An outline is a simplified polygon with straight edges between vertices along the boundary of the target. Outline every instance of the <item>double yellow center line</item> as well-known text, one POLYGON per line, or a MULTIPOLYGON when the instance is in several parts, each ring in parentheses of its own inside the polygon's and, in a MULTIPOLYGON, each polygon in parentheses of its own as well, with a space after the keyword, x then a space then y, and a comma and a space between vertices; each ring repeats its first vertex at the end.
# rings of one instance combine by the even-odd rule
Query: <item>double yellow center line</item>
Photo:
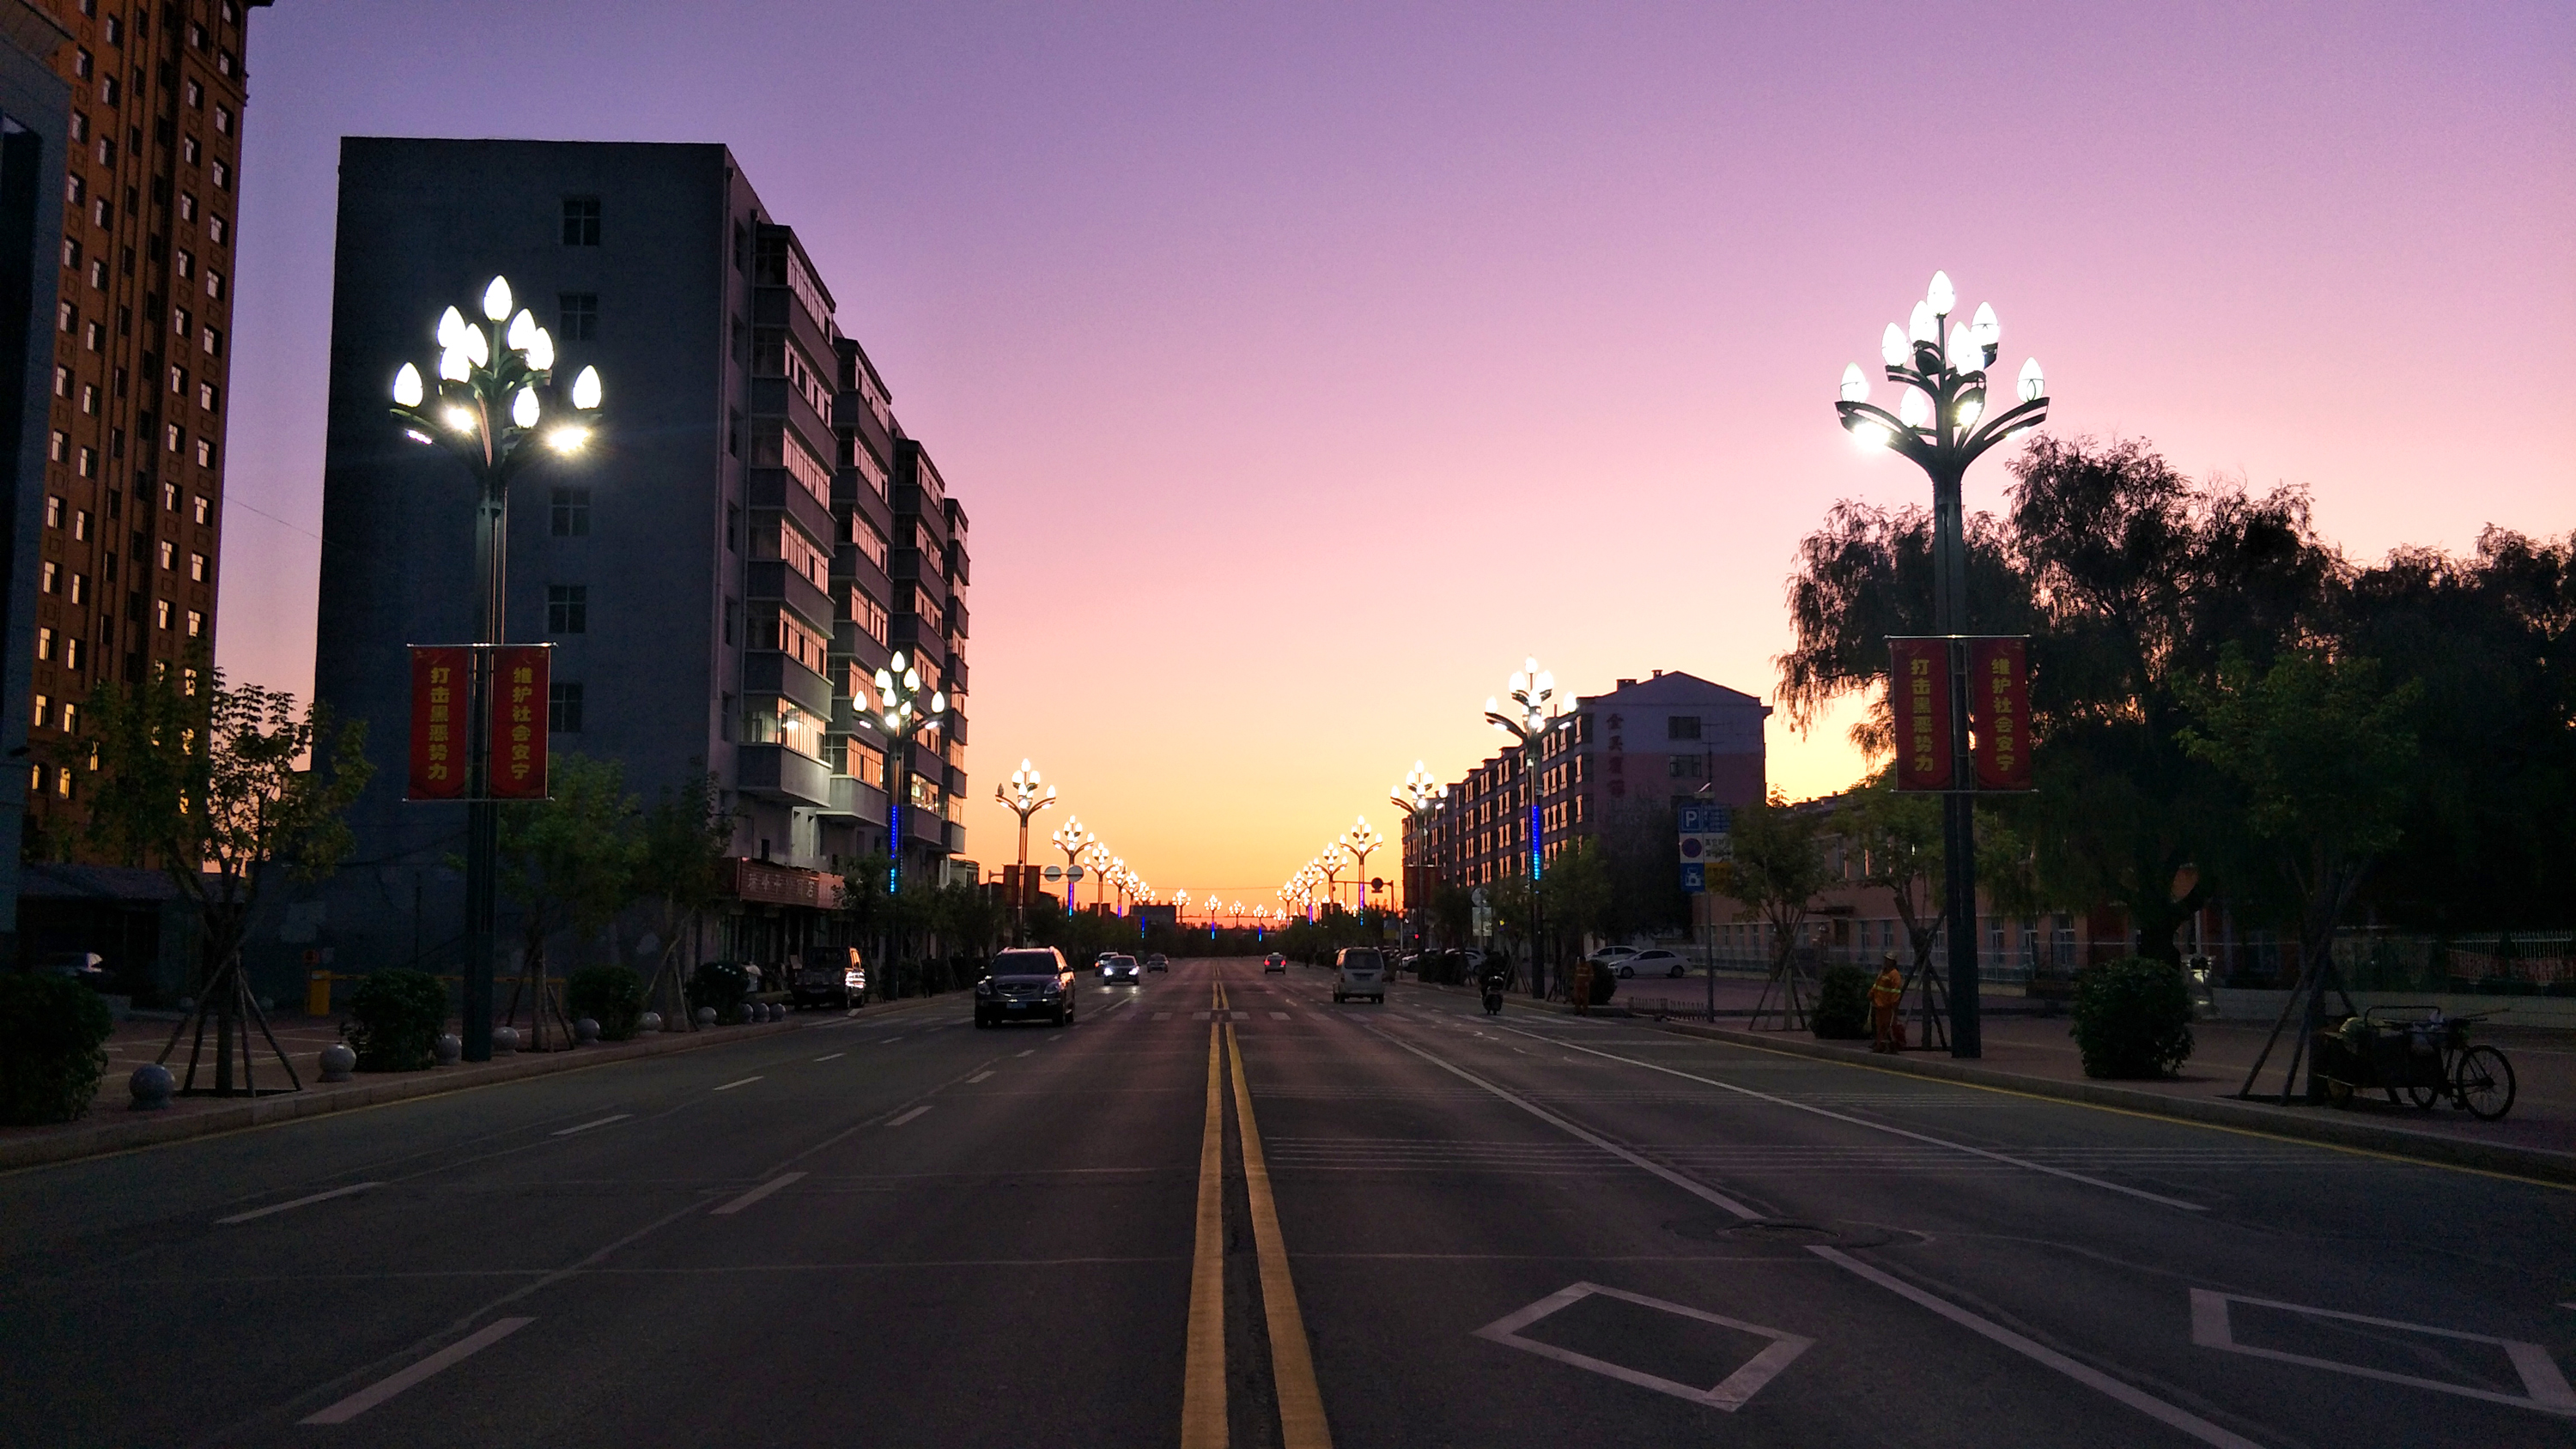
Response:
POLYGON ((1230 1021, 1223 982, 1214 985, 1182 1418, 1181 1449, 1226 1449, 1229 1439, 1226 1399, 1223 1246, 1223 1063, 1230 1063, 1274 1385, 1285 1449, 1330 1449, 1331 1441, 1313 1366, 1311 1350, 1297 1301, 1236 1035, 1230 1021))

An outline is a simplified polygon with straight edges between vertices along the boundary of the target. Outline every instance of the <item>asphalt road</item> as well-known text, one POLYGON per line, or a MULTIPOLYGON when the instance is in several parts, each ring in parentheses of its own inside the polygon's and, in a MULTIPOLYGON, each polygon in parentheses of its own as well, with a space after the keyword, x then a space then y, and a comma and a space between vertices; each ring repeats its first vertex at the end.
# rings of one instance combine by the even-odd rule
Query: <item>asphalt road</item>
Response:
POLYGON ((1514 1009, 1489 1020, 1470 996, 1399 984, 1387 1006, 1331 1004, 1324 972, 1190 961, 1138 988, 1085 986, 1078 1024, 973 1030, 963 996, 866 1012, 718 1047, 0 1177, 0 1444, 93 1445, 1444 1445, 2476 1446, 2576 1444, 2576 1195, 2552 1187, 1514 1009))

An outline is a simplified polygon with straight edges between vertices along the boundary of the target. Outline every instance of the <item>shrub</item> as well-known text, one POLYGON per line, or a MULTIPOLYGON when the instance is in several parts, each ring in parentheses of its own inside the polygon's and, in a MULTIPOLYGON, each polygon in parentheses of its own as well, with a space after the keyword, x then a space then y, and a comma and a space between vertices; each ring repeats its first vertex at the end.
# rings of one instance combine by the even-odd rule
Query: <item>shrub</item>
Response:
POLYGON ((407 968, 388 968, 371 973, 353 993, 342 1034, 356 1054, 359 1071, 424 1071, 434 1064, 435 1041, 445 1024, 448 1012, 448 987, 434 975, 407 968))
POLYGON ((751 990, 749 974, 741 964, 730 962, 702 962, 693 973, 688 992, 691 1008, 713 1007, 720 1022, 737 1023, 743 1020, 743 1008, 751 990))
POLYGON ((113 1027, 108 1005, 89 986, 62 976, 9 972, 0 976, 0 1124, 25 1125, 70 1121, 86 1113, 108 1064, 102 1047, 113 1027))
POLYGON ((1871 1034, 1868 994, 1873 978, 1862 968, 1849 965, 1836 965, 1827 969, 1820 979, 1816 1005, 1811 1016, 1812 1030, 1819 1039, 1866 1040, 1871 1034))
POLYGON ((2078 973, 2072 1027, 2086 1075, 2098 1078, 2147 1078, 2173 1075, 2193 1051, 2190 996, 2181 971, 2171 964, 2132 956, 2090 968, 2078 973))
POLYGON ((631 969, 614 964, 583 968, 572 973, 566 981, 566 1004, 575 1017, 590 1017, 598 1022, 604 1040, 625 1040, 632 1036, 638 1027, 646 1002, 645 984, 631 969))
POLYGON ((1589 979, 1588 1006, 1600 1006, 1608 1004, 1615 994, 1619 981, 1614 968, 1595 968, 1589 979))

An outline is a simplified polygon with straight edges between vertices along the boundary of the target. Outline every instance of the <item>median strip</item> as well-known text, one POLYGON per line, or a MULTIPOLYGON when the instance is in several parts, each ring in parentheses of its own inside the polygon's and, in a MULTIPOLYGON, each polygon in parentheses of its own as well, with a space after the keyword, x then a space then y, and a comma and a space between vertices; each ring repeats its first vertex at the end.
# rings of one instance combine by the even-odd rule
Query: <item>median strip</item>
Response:
POLYGON ((1267 1327, 1271 1347, 1274 1385, 1285 1449, 1330 1449, 1331 1440, 1312 1361, 1311 1348, 1297 1300, 1235 1031, 1229 1023, 1225 1031, 1267 1327))
POLYGON ((1219 1029, 1210 1026, 1204 1120, 1196 1212, 1196 1230, 1186 1338, 1185 1375, 1180 1441, 1182 1449, 1226 1449, 1229 1439, 1226 1404, 1225 1333, 1223 1299, 1222 1144, 1222 1103, 1219 1029))

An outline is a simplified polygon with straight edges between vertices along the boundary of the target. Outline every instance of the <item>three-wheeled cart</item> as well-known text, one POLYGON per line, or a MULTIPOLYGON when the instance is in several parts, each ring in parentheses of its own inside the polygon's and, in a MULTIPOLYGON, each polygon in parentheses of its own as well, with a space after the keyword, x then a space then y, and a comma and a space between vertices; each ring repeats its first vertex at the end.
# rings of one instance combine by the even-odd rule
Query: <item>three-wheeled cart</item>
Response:
POLYGON ((2510 1110, 2517 1091, 2511 1062, 2494 1046, 2470 1044, 2467 1030, 2478 1017, 2446 1017, 2435 1007, 2375 1006, 2317 1032, 2314 1043, 2314 1069, 2333 1105, 2346 1105, 2356 1091, 2383 1090, 2393 1105, 2401 1094, 2416 1107, 2429 1110, 2444 1097, 2481 1120, 2498 1120, 2510 1110))

